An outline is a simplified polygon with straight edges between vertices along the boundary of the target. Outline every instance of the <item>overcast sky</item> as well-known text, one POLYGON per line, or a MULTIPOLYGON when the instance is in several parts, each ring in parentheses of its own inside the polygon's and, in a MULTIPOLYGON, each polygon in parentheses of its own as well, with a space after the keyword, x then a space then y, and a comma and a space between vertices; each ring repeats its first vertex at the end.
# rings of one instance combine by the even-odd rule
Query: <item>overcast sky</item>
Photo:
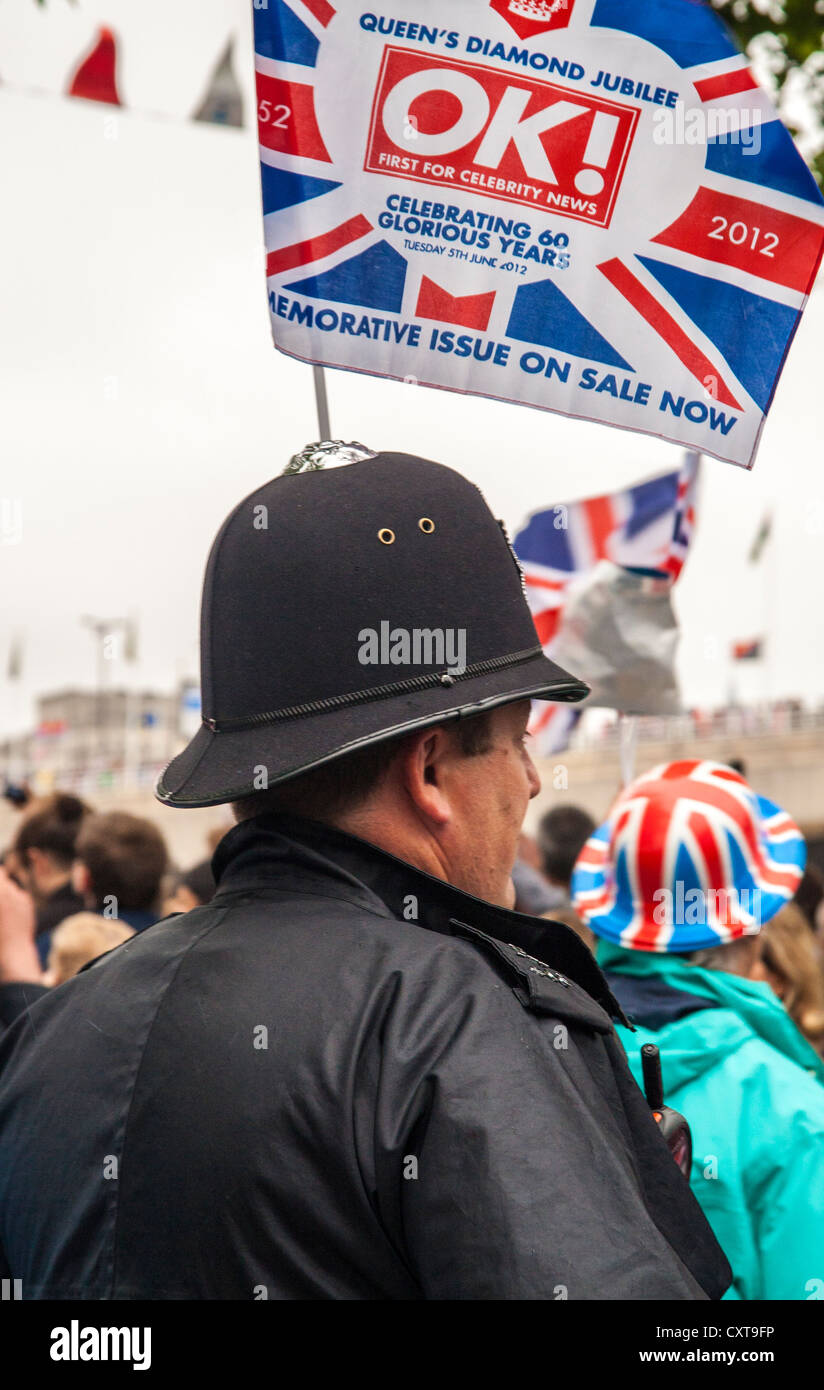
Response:
MULTIPOLYGON (((0 734, 28 726, 37 693, 94 682, 93 642, 78 620, 82 614, 138 616, 141 636, 138 666, 113 665, 113 682, 165 690, 197 669, 197 618, 203 565, 213 534, 234 502, 281 469, 294 450, 317 437, 310 368, 277 354, 271 345, 265 289, 255 133, 119 112, 95 104, 3 88, 0 92, 0 182, 4 196, 0 266, 0 497, 22 504, 22 539, 0 547, 0 734), (16 632, 26 637, 23 680, 6 681, 7 650, 16 632)), ((683 632, 679 666, 686 702, 707 705, 724 701, 730 686, 729 645, 769 628, 769 660, 738 667, 738 695, 824 697, 824 607, 820 600, 824 523, 821 362, 824 358, 824 292, 820 285, 811 298, 777 393, 753 473, 705 459, 698 534, 676 594, 683 632), (766 508, 775 510, 774 537, 759 568, 746 564, 747 551, 766 508)), ((680 464, 680 451, 668 443, 540 412, 332 371, 328 378, 334 436, 422 454, 457 467, 481 485, 492 508, 514 529, 531 509, 623 486, 680 464)), ((123 37, 122 89, 133 103, 183 112, 197 104, 205 73, 246 4, 241 0, 109 0, 92 11, 118 24, 123 37)), ((19 39, 0 67, 0 77, 24 76, 33 38, 58 45, 50 69, 59 75, 93 30, 88 14, 51 2, 52 31, 33 0, 3 6, 1 34, 13 9, 19 18, 19 39)), ((245 82, 251 72, 251 48, 246 29, 239 59, 245 82)))

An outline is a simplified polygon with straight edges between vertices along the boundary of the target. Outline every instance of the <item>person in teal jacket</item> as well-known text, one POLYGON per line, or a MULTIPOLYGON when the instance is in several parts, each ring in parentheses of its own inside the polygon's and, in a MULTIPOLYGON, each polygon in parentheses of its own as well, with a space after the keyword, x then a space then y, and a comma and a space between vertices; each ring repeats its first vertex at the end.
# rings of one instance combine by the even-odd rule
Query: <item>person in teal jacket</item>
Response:
POLYGON ((824 1299, 824 1063, 802 1036, 762 976, 759 930, 792 894, 803 872, 805 849, 796 825, 772 803, 755 795, 740 776, 722 765, 696 761, 665 765, 638 779, 619 796, 607 823, 594 833, 578 860, 572 886, 575 907, 598 937, 597 958, 635 1031, 618 1027, 636 1080, 641 1084, 641 1047, 650 1041, 660 1049, 666 1104, 680 1111, 689 1122, 693 1143, 691 1184, 734 1271, 725 1299, 824 1299))

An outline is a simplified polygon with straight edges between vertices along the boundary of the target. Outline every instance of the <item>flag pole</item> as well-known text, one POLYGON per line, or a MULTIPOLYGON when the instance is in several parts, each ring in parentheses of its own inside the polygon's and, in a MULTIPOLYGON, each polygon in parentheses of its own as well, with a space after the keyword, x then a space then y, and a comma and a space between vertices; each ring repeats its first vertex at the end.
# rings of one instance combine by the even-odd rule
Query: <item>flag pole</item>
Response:
POLYGON ((619 751, 622 787, 629 785, 634 779, 638 726, 637 717, 619 713, 619 751))
POLYGON ((771 524, 768 542, 769 551, 765 568, 763 595, 764 629, 762 654, 763 660, 763 684, 765 702, 768 707, 773 700, 777 699, 778 684, 775 678, 776 668, 777 625, 776 614, 780 612, 779 569, 779 550, 777 540, 779 516, 779 502, 776 498, 771 509, 771 524))
POLYGON ((331 441, 331 429, 325 375, 323 367, 319 365, 313 365, 313 374, 319 433, 320 442, 331 441))

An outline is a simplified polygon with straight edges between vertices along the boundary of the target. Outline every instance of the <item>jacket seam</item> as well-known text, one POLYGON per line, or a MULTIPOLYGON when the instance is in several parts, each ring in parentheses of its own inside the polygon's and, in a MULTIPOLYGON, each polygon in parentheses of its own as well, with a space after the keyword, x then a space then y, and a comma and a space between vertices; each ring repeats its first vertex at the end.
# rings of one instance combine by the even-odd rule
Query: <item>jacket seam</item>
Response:
MULTIPOLYGON (((374 907, 363 903, 353 898, 345 897, 340 894, 310 890, 292 889, 266 888, 267 892, 276 893, 283 897, 290 897, 299 896, 313 899, 320 898, 340 904, 344 902, 380 920, 391 920, 409 926, 421 926, 420 923, 406 922, 392 913, 387 907, 385 913, 381 913, 374 907)), ((243 897, 249 897, 256 901, 260 901, 259 892, 251 885, 248 889, 228 890, 228 892, 235 892, 243 897)))
POLYGON ((123 1123, 119 1157, 118 1174, 115 1189, 115 1200, 114 1223, 112 1234, 111 1263, 111 1272, 109 1282, 109 1297, 113 1298, 116 1284, 119 1235, 119 1225, 121 1210, 121 1194, 122 1170, 125 1157, 129 1125, 135 1098, 151 1035, 162 1009, 166 1002, 169 991, 183 963, 194 948, 206 936, 222 924, 228 909, 221 911, 219 920, 194 937, 180 957, 149 1022, 143 1041, 137 1066, 135 1070, 129 1099, 123 1123))

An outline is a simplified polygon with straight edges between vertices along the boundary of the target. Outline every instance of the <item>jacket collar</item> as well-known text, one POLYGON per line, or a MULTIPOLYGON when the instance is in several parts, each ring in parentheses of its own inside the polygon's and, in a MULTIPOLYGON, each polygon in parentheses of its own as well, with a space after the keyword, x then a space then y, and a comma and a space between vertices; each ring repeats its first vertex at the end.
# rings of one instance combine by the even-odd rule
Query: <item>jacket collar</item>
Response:
POLYGON ((696 1012, 720 1007, 720 1003, 708 997, 669 987, 662 981, 654 976, 643 978, 606 971, 605 976, 610 987, 620 1002, 624 1011, 633 1024, 656 1032, 696 1012))
POLYGON ((257 888, 280 888, 287 891, 299 881, 302 891, 314 886, 319 894, 345 899, 375 914, 446 935, 455 935, 455 924, 466 924, 500 942, 512 944, 571 978, 612 1016, 623 1020, 623 1013, 590 951, 571 929, 560 923, 532 917, 492 905, 430 875, 370 843, 329 826, 294 816, 267 813, 235 826, 219 844, 211 864, 218 887, 214 901, 257 888))

